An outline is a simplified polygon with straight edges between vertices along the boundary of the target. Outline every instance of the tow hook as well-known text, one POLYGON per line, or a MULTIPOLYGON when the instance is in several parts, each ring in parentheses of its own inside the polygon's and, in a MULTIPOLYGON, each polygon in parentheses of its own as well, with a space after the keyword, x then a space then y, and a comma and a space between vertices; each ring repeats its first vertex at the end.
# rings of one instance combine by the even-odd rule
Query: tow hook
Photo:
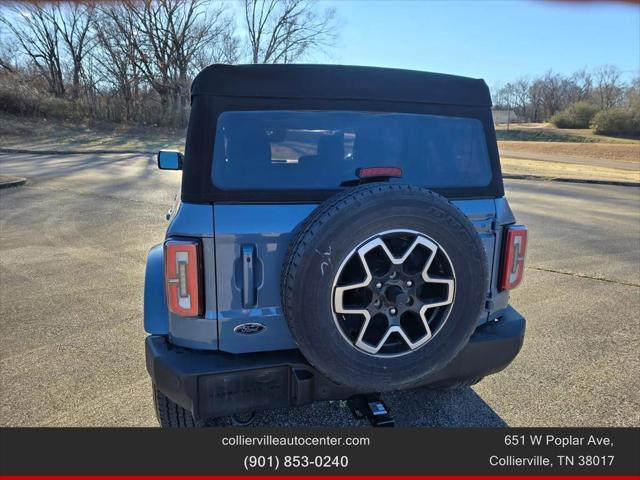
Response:
POLYGON ((382 399, 379 393, 374 394, 356 395, 350 398, 347 403, 354 417, 358 419, 366 419, 375 427, 395 427, 395 421, 389 412, 388 408, 382 399))

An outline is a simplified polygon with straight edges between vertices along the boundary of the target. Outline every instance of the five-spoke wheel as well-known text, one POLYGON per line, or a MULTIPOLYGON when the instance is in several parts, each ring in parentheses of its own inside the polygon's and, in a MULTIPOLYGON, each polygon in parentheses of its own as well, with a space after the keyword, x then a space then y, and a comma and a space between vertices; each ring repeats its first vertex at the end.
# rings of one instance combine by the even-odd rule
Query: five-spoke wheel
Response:
POLYGON ((333 311, 336 324, 345 339, 355 347, 369 354, 384 356, 397 356, 413 351, 429 342, 438 332, 446 321, 455 298, 455 274, 451 261, 442 247, 426 235, 411 230, 394 230, 381 233, 367 240, 348 255, 342 263, 336 275, 333 290, 333 311))

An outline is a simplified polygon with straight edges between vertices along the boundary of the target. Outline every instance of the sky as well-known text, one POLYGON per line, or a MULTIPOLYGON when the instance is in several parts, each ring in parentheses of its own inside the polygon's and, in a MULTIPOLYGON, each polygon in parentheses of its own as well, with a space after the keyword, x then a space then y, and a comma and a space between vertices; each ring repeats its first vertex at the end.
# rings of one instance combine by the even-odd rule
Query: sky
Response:
POLYGON ((485 79, 490 86, 500 85, 521 76, 542 74, 549 69, 567 75, 584 67, 591 68, 608 63, 622 69, 625 81, 640 73, 640 5, 616 2, 559 2, 547 0, 449 1, 423 0, 321 0, 322 5, 335 7, 341 23, 340 36, 337 47, 327 56, 313 60, 336 63, 404 68, 449 73, 485 79))
MULTIPOLYGON (((484 79, 492 89, 519 77, 540 75, 549 70, 568 75, 582 68, 590 69, 607 64, 619 67, 626 82, 640 74, 640 3, 610 1, 496 0, 318 0, 319 7, 335 7, 340 27, 337 45, 325 53, 317 53, 306 61, 313 62, 392 67, 456 74, 484 79)), ((235 9, 239 30, 244 28, 241 2, 227 0, 227 4, 235 9)))

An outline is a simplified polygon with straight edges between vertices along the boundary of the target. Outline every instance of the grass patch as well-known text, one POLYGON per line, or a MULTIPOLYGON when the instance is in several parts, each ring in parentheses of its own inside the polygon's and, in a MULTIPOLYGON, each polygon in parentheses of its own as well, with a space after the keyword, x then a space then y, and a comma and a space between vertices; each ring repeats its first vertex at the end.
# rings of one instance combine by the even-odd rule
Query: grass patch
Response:
POLYGON ((496 133, 498 141, 521 141, 544 142, 561 142, 584 143, 613 143, 620 144, 639 143, 638 137, 634 137, 618 135, 612 135, 596 134, 590 129, 566 128, 560 129, 549 123, 534 123, 532 124, 512 124, 509 130, 506 129, 506 125, 501 124, 496 126, 496 133))
POLYGON ((557 160, 566 157, 581 158, 585 160, 585 165, 590 165, 589 159, 601 161, 623 162, 637 165, 640 172, 640 143, 581 142, 545 142, 511 141, 500 141, 498 145, 502 156, 508 156, 517 154, 522 158, 557 160))
POLYGON ((78 121, 74 122, 43 118, 18 116, 5 113, 0 113, 0 146, 7 148, 20 148, 36 150, 64 151, 68 150, 87 151, 105 150, 118 151, 125 151, 130 150, 152 152, 165 148, 184 150, 184 129, 149 126, 129 126, 107 122, 85 121, 78 121))
POLYGON ((496 130, 497 141, 533 141, 558 142, 592 143, 601 141, 596 138, 562 132, 557 132, 550 129, 539 129, 529 128, 525 129, 511 128, 510 130, 500 129, 496 130))

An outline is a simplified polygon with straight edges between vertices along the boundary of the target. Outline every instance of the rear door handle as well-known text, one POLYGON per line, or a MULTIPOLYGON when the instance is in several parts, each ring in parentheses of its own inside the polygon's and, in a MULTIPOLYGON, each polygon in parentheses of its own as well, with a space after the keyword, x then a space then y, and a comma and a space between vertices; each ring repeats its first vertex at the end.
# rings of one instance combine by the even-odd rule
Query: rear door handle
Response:
POLYGON ((243 307, 251 307, 256 305, 255 271, 255 247, 252 245, 242 245, 241 253, 242 259, 243 282, 242 295, 243 307))

